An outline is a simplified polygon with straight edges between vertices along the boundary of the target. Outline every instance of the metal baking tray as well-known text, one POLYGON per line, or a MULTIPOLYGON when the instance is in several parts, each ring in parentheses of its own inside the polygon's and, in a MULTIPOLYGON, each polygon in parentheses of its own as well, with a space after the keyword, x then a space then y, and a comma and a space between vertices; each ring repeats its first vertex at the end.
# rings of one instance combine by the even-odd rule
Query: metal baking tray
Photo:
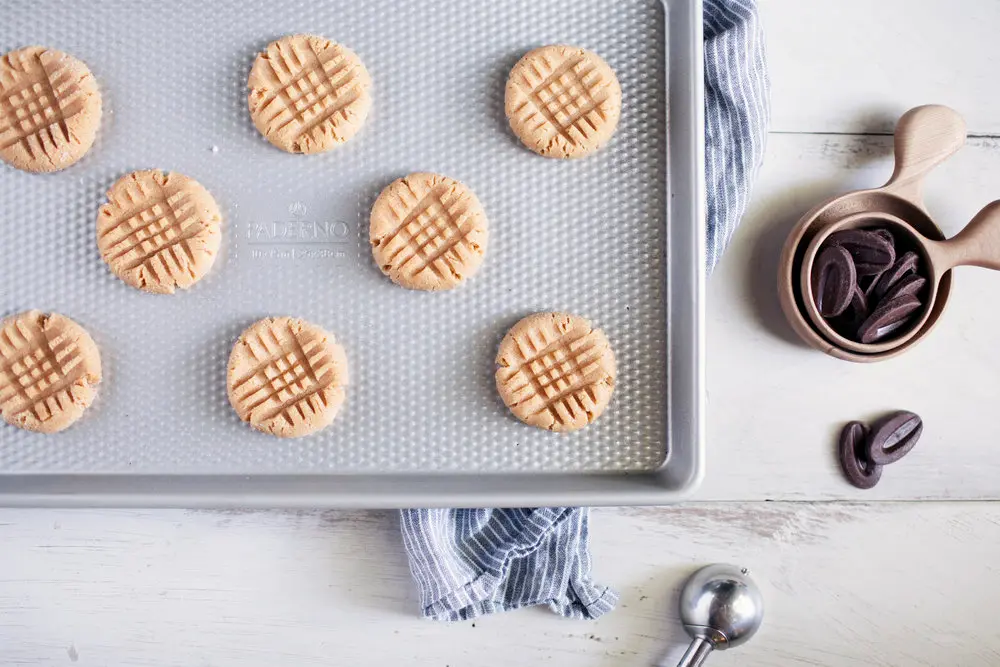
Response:
POLYGON ((77 425, 51 437, 0 426, 0 504, 44 506, 170 506, 353 507, 656 504, 676 500, 697 485, 703 471, 703 240, 704 236, 702 7, 700 0, 539 0, 484 3, 438 0, 188 1, 144 5, 17 0, 5 4, 0 30, 0 52, 37 43, 70 52, 89 64, 103 90, 105 114, 95 147, 79 164, 54 175, 31 175, 0 166, 0 316, 32 308, 64 313, 88 328, 101 350, 105 373, 97 401, 77 425), (201 181, 217 198, 225 216, 223 253, 210 275, 188 292, 166 297, 140 293, 113 277, 101 261, 95 242, 95 218, 107 188, 125 172, 143 168, 178 171, 201 181), (237 419, 226 398, 225 369, 230 348, 242 328, 267 314, 300 316, 334 332, 348 352, 352 380, 344 410, 329 429, 308 438, 284 441, 253 431, 237 419), (246 108, 246 78, 255 54, 280 35, 307 31, 345 43, 362 57, 374 81, 372 113, 360 134, 343 147, 318 156, 288 155, 270 146, 254 129, 246 108), (493 357, 503 333, 524 314, 559 309, 585 316, 606 331, 617 353, 619 372, 615 396, 603 417, 580 433, 559 435, 525 426, 510 416, 495 392, 493 357), (417 293, 394 286, 373 264, 367 239, 368 210, 381 188, 400 175, 415 171, 438 171, 467 183, 483 201, 492 233, 484 269, 467 284, 449 293, 417 293), (541 158, 518 144, 504 117, 503 92, 508 70, 526 50, 553 42, 592 48, 613 66, 623 87, 623 114, 616 136, 602 152, 577 162, 541 158))

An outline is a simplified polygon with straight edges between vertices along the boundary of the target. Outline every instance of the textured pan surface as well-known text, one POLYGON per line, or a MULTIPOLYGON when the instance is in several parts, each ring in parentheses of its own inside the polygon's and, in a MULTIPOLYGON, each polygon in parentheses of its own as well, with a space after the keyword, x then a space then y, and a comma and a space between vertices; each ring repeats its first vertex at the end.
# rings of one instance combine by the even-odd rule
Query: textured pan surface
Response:
POLYGON ((666 456, 666 104, 664 6, 656 0, 539 0, 495 3, 383 1, 197 2, 184 0, 134 11, 128 3, 7 2, 0 23, 0 51, 37 43, 71 53, 90 66, 103 92, 105 113, 95 146, 81 162, 60 174, 41 176, 0 168, 0 316, 32 308, 64 313, 89 330, 101 350, 105 373, 98 398, 80 423, 53 438, 0 427, 0 473, 41 472, 246 473, 436 471, 601 471, 654 469, 666 456), (208 276, 188 291, 172 296, 145 295, 114 278, 101 260, 94 237, 97 212, 108 187, 125 172, 148 168, 179 171, 201 182, 217 200, 224 215, 221 256, 208 276), (353 379, 337 422, 317 436, 286 442, 251 430, 235 415, 226 397, 226 361, 239 332, 262 316, 298 316, 330 330, 346 350, 353 379), (263 140, 248 115, 245 82, 255 55, 276 37, 306 31, 344 43, 358 54, 371 74, 373 107, 363 130, 348 143, 320 156, 286 155, 263 140), (606 332, 618 359, 618 378, 611 406, 593 426, 568 436, 522 425, 507 412, 494 387, 494 361, 499 341, 510 326, 531 312, 551 310, 578 313, 606 332), (420 294, 394 286, 373 264, 368 239, 368 213, 377 193, 392 180, 414 171, 434 171, 461 180, 480 197, 490 221, 490 247, 481 272, 449 293, 420 294), (614 68, 624 92, 619 130, 604 151, 580 161, 544 160, 518 143, 504 117, 504 89, 509 68, 529 49, 561 41, 594 50, 614 68))

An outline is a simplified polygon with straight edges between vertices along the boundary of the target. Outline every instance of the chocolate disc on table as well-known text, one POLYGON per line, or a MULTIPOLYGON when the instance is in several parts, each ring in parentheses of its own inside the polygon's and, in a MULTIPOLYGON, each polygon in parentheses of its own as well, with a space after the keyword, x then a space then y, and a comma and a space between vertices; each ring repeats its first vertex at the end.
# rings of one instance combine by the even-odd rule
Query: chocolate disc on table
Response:
POLYGON ((876 464, 867 458, 866 441, 868 437, 868 429, 861 422, 853 421, 843 427, 840 437, 838 448, 838 458, 844 473, 850 483, 860 489, 868 489, 873 487, 879 482, 882 472, 882 465, 876 464))
POLYGON ((899 411, 880 420, 873 425, 867 441, 866 452, 867 459, 879 465, 886 465, 896 462, 912 450, 922 434, 922 420, 918 415, 907 411, 899 411))

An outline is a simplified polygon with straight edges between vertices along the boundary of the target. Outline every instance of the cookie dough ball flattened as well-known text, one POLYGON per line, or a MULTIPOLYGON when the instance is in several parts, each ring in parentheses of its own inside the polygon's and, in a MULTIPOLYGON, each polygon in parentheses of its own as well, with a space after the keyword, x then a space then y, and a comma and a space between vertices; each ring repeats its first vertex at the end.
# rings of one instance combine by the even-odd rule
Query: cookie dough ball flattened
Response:
POLYGON ((497 357, 496 384, 503 401, 518 418, 528 424, 554 431, 573 431, 588 425, 600 416, 611 399, 616 375, 615 356, 604 333, 582 318, 563 313, 543 313, 530 316, 517 323, 502 340, 497 357))
POLYGON ((473 192, 460 182, 444 176, 427 173, 415 173, 394 181, 381 192, 374 205, 371 216, 370 235, 374 259, 382 271, 396 283, 407 288, 425 290, 441 290, 453 288, 478 271, 484 259, 488 238, 488 222, 481 204, 473 192))
POLYGON ((75 163, 90 149, 95 139, 102 112, 102 100, 94 77, 84 63, 62 52, 38 46, 34 46, 7 53, 0 60, 0 159, 22 170, 32 172, 49 172, 61 170, 75 163))
POLYGON ((351 139, 365 122, 371 106, 369 73, 358 56, 345 46, 311 35, 292 35, 273 42, 256 59, 248 80, 249 93, 248 104, 255 126, 274 146, 291 153, 320 153, 331 149, 351 139))
POLYGON ((131 286, 153 293, 173 293, 177 287, 187 288, 202 278, 212 266, 218 253, 221 240, 221 214, 215 200, 205 188, 189 177, 176 173, 165 174, 157 170, 132 172, 118 180, 107 193, 108 202, 100 208, 97 223, 97 240, 102 257, 114 274, 131 286))
POLYGON ((347 359, 344 351, 331 334, 316 326, 302 320, 285 317, 260 320, 243 332, 232 350, 228 367, 228 395, 232 405, 241 419, 257 429, 281 437, 300 437, 319 431, 332 422, 344 400, 349 378, 347 359))
POLYGON ((0 415, 10 424, 33 431, 52 433, 63 430, 80 418, 95 396, 97 386, 101 379, 101 361, 97 347, 88 333, 72 320, 57 314, 46 315, 38 311, 29 311, 0 321, 0 415))
POLYGON ((529 52, 513 68, 507 81, 505 100, 506 113, 513 131, 528 148, 544 156, 562 158, 579 158, 597 151, 611 138, 620 118, 622 98, 620 85, 612 69, 596 54, 581 48, 557 45, 543 47, 529 52))

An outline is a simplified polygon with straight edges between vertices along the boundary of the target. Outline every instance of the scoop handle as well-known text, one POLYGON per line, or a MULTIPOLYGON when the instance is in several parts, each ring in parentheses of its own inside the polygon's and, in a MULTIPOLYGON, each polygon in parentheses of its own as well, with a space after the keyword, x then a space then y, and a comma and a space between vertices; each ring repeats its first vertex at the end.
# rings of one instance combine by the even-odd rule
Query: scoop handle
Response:
POLYGON ((678 665, 678 667, 701 667, 708 656, 713 651, 714 647, 712 643, 703 638, 694 638, 678 665))
POLYGON ((895 167, 894 173, 883 188, 923 208, 922 184, 924 178, 933 167, 942 162, 961 148, 966 141, 966 125, 962 116, 952 109, 942 105, 924 105, 909 110, 901 117, 896 126, 894 137, 895 167))
POLYGON ((939 275, 957 266, 974 266, 1000 271, 1000 199, 987 204, 956 236, 946 241, 928 243, 928 251, 936 265, 935 272, 939 275))

